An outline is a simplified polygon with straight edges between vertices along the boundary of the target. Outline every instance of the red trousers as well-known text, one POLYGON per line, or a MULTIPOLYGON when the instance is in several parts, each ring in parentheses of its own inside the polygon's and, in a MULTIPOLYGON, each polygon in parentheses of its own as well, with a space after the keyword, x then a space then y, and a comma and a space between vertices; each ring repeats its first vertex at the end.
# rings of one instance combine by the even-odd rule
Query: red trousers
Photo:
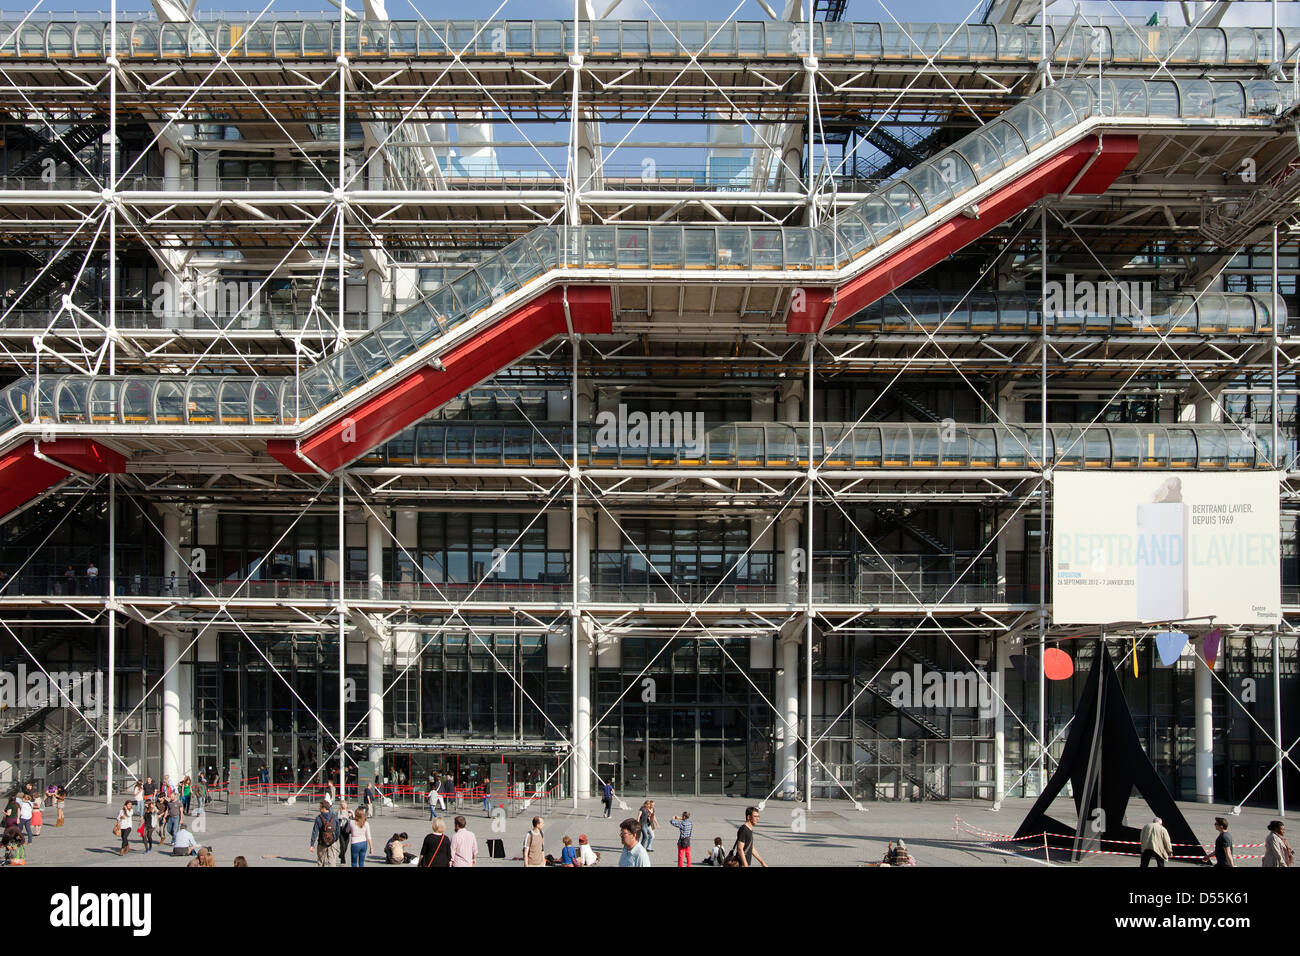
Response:
POLYGON ((691 851, 690 847, 686 847, 678 846, 677 850, 678 856, 678 867, 691 867, 691 859, 690 857, 691 851))

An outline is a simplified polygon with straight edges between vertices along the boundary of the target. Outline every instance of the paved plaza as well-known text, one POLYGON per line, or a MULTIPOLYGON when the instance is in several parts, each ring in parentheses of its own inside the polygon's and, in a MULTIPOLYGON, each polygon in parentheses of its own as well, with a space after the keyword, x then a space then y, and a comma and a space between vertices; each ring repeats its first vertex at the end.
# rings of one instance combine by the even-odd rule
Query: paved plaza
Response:
MULTIPOLYGON (((1044 866, 1043 852, 1010 852, 1006 843, 991 845, 971 829, 1012 834, 1031 807, 1030 799, 1011 799, 994 813, 986 802, 961 800, 921 803, 869 803, 860 812, 844 801, 821 801, 810 814, 797 804, 769 800, 760 818, 756 848, 771 866, 852 866, 879 861, 891 839, 904 838, 919 866, 1044 866), (954 827, 959 817, 963 824, 960 833, 954 827)), ((535 811, 545 817, 545 851, 558 857, 565 834, 575 840, 584 832, 605 866, 615 866, 619 850, 618 821, 634 814, 639 798, 606 820, 599 801, 564 802, 514 813, 504 818, 505 832, 497 832, 480 804, 469 801, 445 814, 449 832, 454 814, 463 812, 478 840, 480 866, 519 866, 520 847, 535 811), (485 840, 502 838, 508 859, 487 859, 485 840)), ((315 858, 308 846, 316 804, 302 800, 291 806, 273 800, 245 805, 240 816, 229 816, 222 805, 203 815, 199 843, 213 847, 218 866, 230 866, 234 856, 243 855, 251 866, 315 866, 315 858)), ((98 798, 69 798, 64 828, 45 827, 28 852, 29 866, 126 867, 181 867, 185 862, 157 849, 146 855, 139 837, 132 835, 132 853, 119 857, 119 841, 111 834, 115 809, 98 798)), ((661 824, 653 846, 653 866, 676 866, 675 832, 667 820, 688 809, 694 822, 693 855, 699 861, 718 835, 729 849, 747 804, 743 800, 655 797, 661 824)), ((420 805, 382 808, 370 826, 379 850, 392 833, 405 831, 415 852, 430 829, 427 811, 420 805)), ((1228 820, 1237 845, 1261 842, 1275 811, 1248 808, 1228 820)), ((1230 812, 1218 805, 1182 803, 1183 811, 1201 841, 1213 839, 1213 816, 1230 812)), ((1119 856, 1092 856, 1078 866, 1137 866, 1136 859, 1119 856)), ((1144 807, 1136 803, 1130 807, 1130 822, 1139 826, 1149 818, 1144 807)), ((1069 799, 1060 799, 1054 810, 1068 823, 1069 799)), ((372 855, 367 866, 394 870, 372 855)), ((1259 866, 1257 859, 1242 859, 1239 866, 1259 866)))

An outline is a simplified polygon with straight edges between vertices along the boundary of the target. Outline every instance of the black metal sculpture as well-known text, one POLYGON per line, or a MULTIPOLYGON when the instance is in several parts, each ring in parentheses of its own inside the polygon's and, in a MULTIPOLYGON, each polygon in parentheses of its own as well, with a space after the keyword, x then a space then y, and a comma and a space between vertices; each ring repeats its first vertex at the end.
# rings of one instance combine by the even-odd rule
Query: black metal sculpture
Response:
POLYGON ((1132 851, 1141 831, 1124 823, 1129 800, 1134 788, 1168 829, 1177 856, 1195 856, 1200 844, 1142 746, 1113 663, 1103 640, 1097 642, 1095 657, 1080 700, 1057 769, 1015 835, 1017 839, 1045 834, 1048 847, 1068 852, 1077 861, 1087 849, 1132 851), (1068 780, 1072 784, 1078 824, 1071 828, 1047 815, 1047 811, 1068 780))

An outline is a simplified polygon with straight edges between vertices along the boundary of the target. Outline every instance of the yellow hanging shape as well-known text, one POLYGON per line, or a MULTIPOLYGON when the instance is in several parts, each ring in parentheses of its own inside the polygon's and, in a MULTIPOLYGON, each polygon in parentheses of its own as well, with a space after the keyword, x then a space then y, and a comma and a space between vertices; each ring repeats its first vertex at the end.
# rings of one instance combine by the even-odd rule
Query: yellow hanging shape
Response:
POLYGON ((1132 647, 1133 669, 1134 676, 1136 679, 1139 675, 1138 653, 1137 648, 1136 637, 1132 637, 1132 647))

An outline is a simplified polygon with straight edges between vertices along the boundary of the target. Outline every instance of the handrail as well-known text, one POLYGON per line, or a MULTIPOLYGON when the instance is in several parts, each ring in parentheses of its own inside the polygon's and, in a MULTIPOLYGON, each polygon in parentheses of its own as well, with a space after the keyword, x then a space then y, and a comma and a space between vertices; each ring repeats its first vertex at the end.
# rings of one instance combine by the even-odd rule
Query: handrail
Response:
MULTIPOLYGON (((909 291, 892 293, 838 325, 831 333, 927 332, 940 335, 998 331, 1019 334, 1042 329, 1040 298, 1023 292, 955 293, 951 292, 909 291)), ((1142 331, 1170 335, 1199 334, 1265 335, 1272 333, 1269 296, 1255 293, 1205 293, 1198 294, 1155 293, 1146 316, 1115 315, 1103 308, 1047 315, 1047 330, 1062 332, 1074 329, 1093 334, 1115 335, 1142 331)), ((191 307, 153 310, 119 308, 115 313, 117 329, 143 331, 251 332, 300 329, 314 319, 307 313, 281 304, 261 302, 237 315, 208 305, 197 301, 191 307)), ((0 317, 0 330, 52 330, 78 328, 78 317, 68 312, 53 318, 49 309, 16 309, 0 317)), ((346 332, 363 333, 369 330, 369 313, 365 309, 345 311, 343 327, 346 332)), ((1280 299, 1279 331, 1286 335, 1295 328, 1280 299)), ((469 265, 420 269, 424 272, 439 272, 448 276, 460 275, 469 265)), ((77 307, 98 319, 106 306, 82 302, 77 307)), ((396 312, 386 308, 381 314, 381 322, 391 321, 396 312)), ((1112 297, 1124 304, 1118 288, 1112 297)))
POLYGON ((38 390, 31 378, 20 379, 0 393, 0 433, 28 423, 224 425, 229 404, 232 424, 305 427, 329 420, 378 379, 392 380, 388 373, 435 361, 434 354, 548 287, 566 281, 612 281, 627 269, 642 283, 658 273, 679 282, 692 269, 751 281, 762 276, 791 284, 830 285, 858 274, 928 225, 937 225, 1031 166, 1031 157, 1058 152, 1094 128, 1131 125, 1148 126, 1274 117, 1291 100, 1290 83, 1071 79, 1043 90, 816 228, 744 225, 541 226, 448 281, 413 306, 302 373, 300 377, 137 376, 123 379, 70 375, 45 375, 38 390))
MULTIPOLYGON (((810 53, 828 61, 927 60, 1036 64, 1043 58, 1039 25, 815 22, 809 27, 801 23, 754 21, 654 21, 620 20, 580 24, 576 43, 571 20, 407 20, 348 22, 341 45, 338 20, 272 19, 245 20, 218 16, 185 23, 161 23, 152 19, 118 20, 118 57, 133 60, 189 58, 334 58, 342 50, 357 57, 448 58, 465 50, 465 57, 566 57, 576 49, 582 56, 600 58, 687 57, 798 60, 810 53)), ((1197 27, 1126 25, 1090 26, 1082 22, 1046 27, 1047 43, 1055 62, 1156 65, 1166 58, 1170 64, 1270 66, 1275 60, 1274 47, 1288 52, 1300 41, 1300 29, 1256 27, 1197 27)), ((101 20, 28 20, 20 27, 17 21, 0 22, 0 58, 97 58, 107 56, 109 24, 101 20)))
MULTIPOLYGON (((858 424, 822 422, 813 426, 813 444, 819 470, 920 470, 933 471, 1038 469, 1042 457, 1039 425, 895 422, 858 424)), ((1232 424, 1186 424, 1048 424, 1048 466, 1057 469, 1132 469, 1232 470, 1275 467, 1269 452, 1270 436, 1232 424)), ((808 466, 808 425, 796 423, 740 422, 705 425, 701 434, 684 443, 668 421, 654 423, 670 434, 654 441, 618 440, 617 429, 593 422, 578 423, 578 463, 587 467, 725 469, 800 469, 808 466)), ((564 468, 573 456, 571 423, 452 421, 420 423, 359 459, 356 466, 407 468, 439 467, 564 468)))

